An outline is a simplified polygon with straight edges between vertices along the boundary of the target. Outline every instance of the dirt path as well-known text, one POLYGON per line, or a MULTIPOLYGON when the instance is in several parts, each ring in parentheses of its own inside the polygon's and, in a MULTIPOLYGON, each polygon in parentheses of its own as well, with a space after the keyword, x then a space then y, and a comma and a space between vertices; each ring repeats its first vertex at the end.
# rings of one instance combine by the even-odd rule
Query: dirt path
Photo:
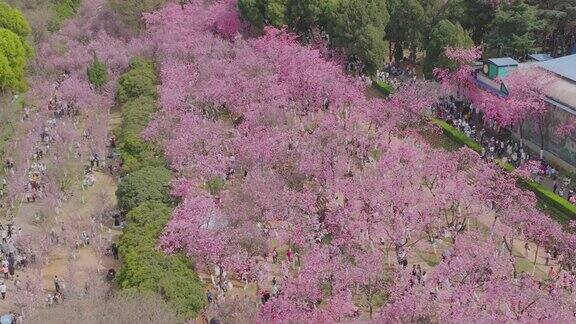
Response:
MULTIPOLYGON (((104 252, 110 245, 112 241, 116 241, 121 233, 118 229, 113 228, 111 220, 102 223, 97 215, 116 206, 115 192, 117 187, 117 180, 108 173, 104 173, 105 167, 101 171, 96 170, 94 174, 96 180, 93 186, 83 189, 77 183, 75 194, 63 203, 59 215, 53 215, 42 220, 36 216, 46 202, 23 203, 13 219, 15 228, 22 228, 22 235, 29 235, 34 238, 32 244, 36 247, 45 243, 41 241, 51 230, 60 226, 67 226, 65 231, 73 227, 73 231, 69 232, 71 237, 61 237, 58 244, 51 246, 40 269, 43 290, 45 296, 55 291, 54 282, 54 275, 64 280, 64 285, 68 289, 72 286, 79 288, 92 282, 99 277, 104 278, 108 269, 112 268, 118 269, 120 263, 104 252), (82 232, 93 233, 90 238, 90 245, 74 247, 74 242, 80 243, 81 239, 78 234, 82 232)), ((6 283, 8 289, 6 300, 0 302, 0 314, 17 309, 11 296, 15 289, 14 284, 14 278, 9 278, 6 283)), ((32 266, 15 271, 22 281, 37 276, 37 268, 32 266)), ((110 131, 120 124, 120 113, 115 113, 110 116, 108 128, 110 131)))

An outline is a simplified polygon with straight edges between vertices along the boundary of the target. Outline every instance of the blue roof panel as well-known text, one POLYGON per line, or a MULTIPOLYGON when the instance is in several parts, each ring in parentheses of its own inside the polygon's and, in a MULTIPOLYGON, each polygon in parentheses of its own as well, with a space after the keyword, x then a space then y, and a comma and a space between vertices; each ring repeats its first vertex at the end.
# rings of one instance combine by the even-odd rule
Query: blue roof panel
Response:
POLYGON ((537 63, 537 65, 545 69, 563 77, 572 81, 576 82, 576 54, 572 54, 574 55, 570 55, 554 59, 543 62, 537 63))
POLYGON ((509 57, 504 57, 502 58, 494 58, 487 60, 490 62, 500 67, 513 66, 517 66, 518 64, 519 63, 515 60, 509 57))
POLYGON ((540 62, 547 61, 553 59, 549 54, 545 53, 541 53, 539 54, 530 54, 529 57, 534 60, 540 62))

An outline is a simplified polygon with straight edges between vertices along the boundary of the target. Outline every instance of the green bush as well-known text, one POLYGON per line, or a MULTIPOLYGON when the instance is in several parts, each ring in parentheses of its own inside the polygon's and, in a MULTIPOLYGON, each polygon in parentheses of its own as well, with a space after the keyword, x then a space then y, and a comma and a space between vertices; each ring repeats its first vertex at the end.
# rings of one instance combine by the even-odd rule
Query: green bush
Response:
POLYGON ((116 194, 119 207, 124 210, 130 210, 142 203, 148 201, 170 202, 169 192, 168 187, 171 177, 170 171, 163 167, 153 167, 148 166, 129 174, 120 180, 116 194))
MULTIPOLYGON (((146 127, 156 110, 156 78, 154 66, 150 61, 136 59, 131 62, 129 71, 120 78, 117 99, 122 105, 122 124, 116 131, 119 151, 124 163, 124 171, 129 174, 121 179, 116 194, 119 207, 129 211, 126 218, 126 226, 119 242, 119 252, 124 263, 118 275, 118 283, 122 289, 134 289, 158 293, 166 299, 183 319, 194 318, 205 306, 204 289, 189 260, 183 255, 167 255, 157 250, 157 240, 170 218, 171 208, 167 204, 172 203, 168 194, 168 186, 171 176, 170 171, 163 167, 165 162, 161 149, 153 143, 147 142, 140 137, 140 133, 146 127)), ((220 185, 215 181, 213 185, 216 190, 220 185)))
POLYGON ((225 185, 225 181, 221 178, 219 177, 214 177, 212 178, 206 182, 206 186, 211 195, 215 195, 219 194, 222 189, 223 189, 225 185))
POLYGON ((465 134, 441 119, 434 119, 433 122, 442 128, 445 135, 449 137, 453 140, 463 145, 467 146, 473 150, 479 153, 482 151, 482 146, 470 138, 465 134))
POLYGON ((383 94, 387 96, 393 93, 394 89, 393 88, 390 84, 374 79, 373 80, 372 84, 374 88, 381 92, 383 94))
POLYGON ((523 187, 529 190, 533 191, 540 200, 546 204, 551 206, 565 215, 561 215, 557 213, 554 215, 557 220, 562 223, 568 223, 569 220, 576 219, 576 207, 564 198, 556 194, 539 183, 534 181, 522 178, 518 178, 518 183, 523 187))
POLYGON ((136 288, 140 290, 157 292, 164 296, 183 318, 192 318, 203 308, 205 303, 202 285, 187 259, 182 256, 168 256, 156 250, 156 241, 170 217, 171 208, 162 203, 149 201, 143 203, 129 212, 126 221, 126 227, 119 243, 119 252, 124 263, 118 275, 118 284, 124 289, 136 288))
POLYGON ((148 96, 141 96, 125 103, 122 107, 122 125, 115 131, 119 142, 119 153, 124 163, 123 170, 127 173, 135 171, 145 165, 150 166, 161 166, 165 165, 162 150, 153 143, 145 141, 141 138, 140 134, 150 121, 152 116, 156 110, 155 102, 153 98, 148 96))
POLYGON ((119 86, 116 94, 116 98, 119 103, 125 103, 130 100, 135 99, 141 96, 148 96, 152 98, 156 98, 156 88, 157 80, 154 67, 152 64, 141 59, 136 59, 131 63, 130 70, 121 76, 119 82, 119 86))
POLYGON ((140 96, 135 98, 134 98, 126 103, 121 107, 122 115, 122 121, 121 134, 138 134, 147 126, 156 110, 157 110, 154 98, 150 96, 140 96))
POLYGON ((25 76, 26 62, 28 55, 27 46, 17 34, 6 28, 0 28, 0 90, 12 90, 21 91, 25 90, 26 86, 25 76))
POLYGON ((98 59, 96 55, 94 55, 93 60, 91 64, 87 70, 88 78, 91 84, 92 84, 98 88, 102 87, 107 81, 107 69, 106 64, 98 59))
POLYGON ((58 31, 66 20, 72 17, 77 11, 81 3, 81 0, 52 0, 52 11, 54 16, 48 23, 47 27, 49 31, 54 32, 58 31))
POLYGON ((125 136, 118 146, 118 150, 123 163, 123 172, 128 173, 134 172, 145 166, 152 166, 161 167, 165 165, 164 158, 160 149, 152 143, 145 141, 134 135, 128 135, 130 136, 125 136))
POLYGON ((31 34, 31 29, 27 21, 21 12, 17 9, 11 7, 7 4, 0 0, 0 28, 5 28, 13 32, 23 39, 31 34))

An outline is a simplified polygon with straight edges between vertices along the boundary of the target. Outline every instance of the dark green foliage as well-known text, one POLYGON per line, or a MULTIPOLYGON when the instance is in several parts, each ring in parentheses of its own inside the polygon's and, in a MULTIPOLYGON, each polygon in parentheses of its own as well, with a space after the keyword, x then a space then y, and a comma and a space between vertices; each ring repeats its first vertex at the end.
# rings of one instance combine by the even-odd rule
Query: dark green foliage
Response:
POLYGON ((208 181, 206 182, 206 186, 211 195, 215 196, 218 195, 225 185, 225 181, 222 178, 218 177, 213 177, 208 181))
POLYGON ((418 46, 421 42, 426 22, 426 13, 421 3, 417 0, 389 0, 386 2, 390 16, 390 21, 386 27, 386 34, 388 39, 394 43, 394 57, 397 62, 404 57, 403 49, 418 46))
POLYGON ((334 44, 345 49, 348 54, 360 60, 365 64, 368 71, 373 72, 383 64, 387 47, 384 38, 386 25, 388 24, 389 16, 387 10, 385 0, 348 0, 344 1, 331 12, 328 19, 329 23, 327 29, 331 36, 334 44))
POLYGON ((129 71, 122 75, 119 81, 119 86, 116 94, 116 98, 119 103, 125 103, 131 99, 135 99, 141 96, 148 96, 152 98, 156 98, 156 88, 157 80, 154 67, 152 63, 141 59, 136 59, 131 62, 129 71))
POLYGON ((164 162, 162 153, 159 147, 153 143, 143 140, 140 135, 142 131, 148 124, 156 110, 154 99, 148 96, 141 96, 125 103, 122 107, 122 125, 116 131, 119 144, 118 146, 119 152, 124 163, 123 170, 128 173, 140 169, 143 165, 154 166, 164 166, 164 162))
POLYGON ((107 79, 107 68, 105 63, 101 61, 94 54, 93 60, 91 64, 87 70, 88 78, 91 83, 98 88, 102 87, 106 83, 107 79))
POLYGON ((131 62, 129 71, 121 77, 117 98, 122 101, 122 125, 116 131, 120 153, 124 163, 124 171, 129 172, 120 182, 116 193, 119 207, 129 211, 126 218, 126 226, 119 242, 119 252, 124 264, 118 274, 118 283, 122 289, 134 289, 158 293, 166 299, 183 319, 193 319, 203 308, 205 304, 203 287, 189 260, 183 255, 167 255, 157 249, 157 240, 170 218, 172 209, 169 205, 171 200, 168 194, 168 184, 171 178, 171 172, 161 165, 165 164, 161 150, 152 143, 144 141, 140 136, 140 132, 146 127, 156 110, 155 93, 156 78, 154 66, 151 62, 141 59, 136 59, 131 62))
POLYGON ((537 32, 543 27, 537 16, 537 8, 526 3, 522 0, 515 0, 510 5, 504 4, 497 12, 493 22, 491 31, 486 39, 487 43, 494 48, 502 47, 502 51, 500 55, 512 56, 517 55, 524 55, 535 49, 537 32))
POLYGON ((124 264, 118 275, 118 283, 122 289, 136 288, 140 290, 157 292, 164 296, 183 318, 192 318, 202 309, 205 303, 203 289, 198 277, 185 257, 181 256, 168 256, 156 250, 156 241, 170 217, 171 209, 163 203, 147 201, 135 208, 128 213, 126 221, 126 227, 119 243, 119 251, 124 264))
POLYGON ((146 60, 138 58, 131 61, 129 71, 120 77, 120 85, 117 94, 118 101, 124 103, 121 108, 122 114, 122 125, 116 131, 119 144, 119 152, 123 161, 123 171, 129 173, 137 170, 144 166, 161 166, 165 165, 161 149, 151 142, 145 141, 141 138, 141 132, 148 124, 157 109, 155 101, 156 91, 155 87, 157 82, 154 65, 150 62, 146 60))
POLYGON ((240 12, 244 18, 258 28, 262 28, 267 23, 279 27, 286 25, 293 31, 303 36, 304 41, 309 38, 314 28, 320 27, 329 33, 334 44, 346 50, 349 55, 364 62, 369 71, 374 71, 382 64, 386 50, 386 44, 384 40, 384 31, 389 19, 385 0, 249 0, 239 0, 238 5, 240 12))
POLYGON ((442 20, 431 30, 430 39, 426 51, 426 57, 424 63, 424 72, 426 76, 431 77, 433 68, 437 67, 450 68, 455 68, 455 63, 449 60, 444 54, 445 47, 452 47, 469 48, 473 46, 473 42, 464 29, 457 23, 455 24, 447 20, 442 20))
POLYGON ((168 185, 171 178, 170 171, 163 167, 154 167, 146 166, 141 169, 129 174, 120 180, 116 194, 118 201, 118 206, 124 210, 129 210, 146 201, 157 201, 166 203, 170 202, 169 191, 168 185))

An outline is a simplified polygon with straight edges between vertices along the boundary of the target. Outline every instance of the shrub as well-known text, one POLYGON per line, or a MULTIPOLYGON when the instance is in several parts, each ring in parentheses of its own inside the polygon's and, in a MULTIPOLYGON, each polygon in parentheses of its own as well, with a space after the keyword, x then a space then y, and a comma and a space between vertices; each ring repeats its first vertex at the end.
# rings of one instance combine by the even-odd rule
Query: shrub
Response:
POLYGON ((155 73, 154 67, 151 63, 141 59, 135 59, 130 66, 130 70, 121 76, 119 82, 119 86, 116 94, 116 98, 119 103, 125 103, 130 100, 135 99, 141 96, 148 96, 152 98, 156 97, 156 88, 157 79, 155 73))
POLYGON ((9 5, 4 2, 0 0, 0 28, 5 28, 11 31, 23 39, 28 36, 31 32, 31 28, 21 12, 18 10, 9 6, 9 5))
POLYGON ((392 86, 390 84, 374 79, 373 80, 373 84, 372 82, 373 87, 379 91, 383 94, 387 96, 391 94, 394 90, 392 86))
POLYGON ((0 28, 0 90, 15 90, 20 91, 24 90, 26 86, 25 77, 26 60, 28 56, 28 53, 25 45, 20 37, 9 29, 4 28, 0 28))
POLYGON ((168 186, 171 176, 170 171, 163 167, 150 167, 148 166, 129 174, 120 180, 116 194, 119 207, 124 210, 129 210, 146 201, 170 202, 168 186))
POLYGON ((94 55, 93 60, 91 64, 87 70, 88 78, 91 84, 92 84, 98 88, 102 87, 107 81, 107 69, 106 64, 98 59, 96 55, 94 55))
POLYGON ((546 204, 551 206, 565 215, 560 215, 556 213, 555 217, 559 222, 563 223, 567 223, 571 220, 576 219, 576 207, 564 198, 556 194, 539 183, 528 179, 519 178, 518 181, 521 186, 529 190, 533 191, 540 200, 546 204))
POLYGON ((122 115, 122 125, 119 136, 128 135, 133 135, 138 134, 147 126, 156 110, 157 110, 154 98, 149 96, 140 96, 129 101, 121 107, 122 115))
POLYGON ((122 107, 122 126, 115 131, 119 141, 119 152, 124 163, 123 170, 127 173, 135 171, 139 169, 144 165, 153 166, 161 166, 165 165, 161 149, 152 143, 144 141, 139 135, 149 122, 153 114, 156 110, 155 102, 153 98, 149 96, 140 96, 125 103, 122 107))
POLYGON ((127 216, 127 225, 119 243, 119 252, 122 257, 124 264, 118 275, 118 282, 123 289, 136 288, 140 290, 157 292, 164 296, 183 318, 192 318, 202 309, 205 303, 203 289, 198 277, 185 257, 181 256, 169 256, 155 250, 156 240, 170 217, 171 208, 161 202, 147 201, 130 211, 127 216))
POLYGON ((433 122, 442 128, 445 135, 449 136, 453 140, 463 145, 467 146, 473 150, 479 153, 482 151, 482 146, 451 125, 444 121, 439 119, 434 119, 433 122))
POLYGON ((223 189, 225 185, 225 181, 221 178, 219 177, 214 177, 212 178, 206 182, 206 186, 211 195, 215 195, 219 194, 222 189, 223 189))
POLYGON ((66 20, 73 16, 77 11, 81 3, 81 0, 52 0, 52 10, 55 16, 48 22, 48 30, 52 32, 58 31, 64 22, 66 20))

